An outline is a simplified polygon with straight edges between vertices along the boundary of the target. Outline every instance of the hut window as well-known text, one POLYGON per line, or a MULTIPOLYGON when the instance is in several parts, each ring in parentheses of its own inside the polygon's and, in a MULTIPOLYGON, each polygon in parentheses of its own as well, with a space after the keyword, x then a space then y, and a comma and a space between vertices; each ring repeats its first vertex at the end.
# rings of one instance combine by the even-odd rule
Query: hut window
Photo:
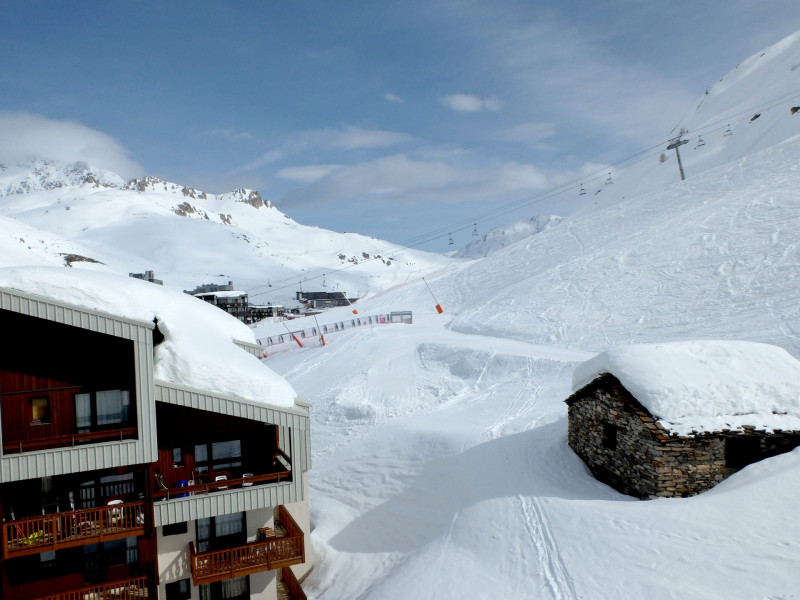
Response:
POLYGON ((736 469, 740 469, 763 458, 761 455, 759 438, 755 436, 735 436, 727 439, 725 447, 725 459, 727 468, 736 469))
POLYGON ((602 444, 604 448, 612 450, 616 450, 617 446, 617 433, 620 427, 608 423, 604 423, 603 427, 602 444))
POLYGON ((41 397, 30 398, 31 410, 31 424, 34 425, 50 423, 50 401, 48 396, 41 396, 41 397))

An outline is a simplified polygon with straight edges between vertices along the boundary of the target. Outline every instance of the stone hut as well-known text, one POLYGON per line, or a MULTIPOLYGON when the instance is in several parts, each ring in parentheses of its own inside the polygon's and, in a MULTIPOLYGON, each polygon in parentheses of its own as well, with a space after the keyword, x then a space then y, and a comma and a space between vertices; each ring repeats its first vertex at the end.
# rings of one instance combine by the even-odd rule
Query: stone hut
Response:
POLYGON ((792 450, 800 444, 800 364, 783 350, 763 343, 702 341, 616 347, 577 367, 573 380, 574 393, 568 398, 568 443, 596 477, 621 492, 642 498, 691 496, 707 490, 749 464, 792 450))

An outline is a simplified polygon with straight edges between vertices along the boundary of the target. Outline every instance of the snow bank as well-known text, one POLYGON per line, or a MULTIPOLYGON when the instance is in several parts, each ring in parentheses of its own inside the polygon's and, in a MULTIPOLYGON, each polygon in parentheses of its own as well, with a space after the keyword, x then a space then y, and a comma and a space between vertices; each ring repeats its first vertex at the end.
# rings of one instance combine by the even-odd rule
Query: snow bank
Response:
POLYGON ((155 350, 155 379, 201 389, 209 393, 235 397, 276 406, 292 407, 296 393, 287 381, 263 365, 257 358, 234 344, 233 340, 256 343, 255 337, 249 328, 220 309, 186 294, 136 279, 88 270, 44 267, 40 268, 0 268, 0 286, 15 289, 53 299, 57 301, 136 320, 152 322, 155 317, 165 340, 155 350))
POLYGON ((624 345, 611 348, 578 366, 573 373, 573 391, 577 391, 603 373, 612 373, 632 395, 667 429, 680 435, 690 435, 692 431, 718 431, 725 428, 736 429, 748 424, 767 431, 800 429, 800 363, 781 348, 767 344, 737 341, 689 341, 657 344, 624 345))

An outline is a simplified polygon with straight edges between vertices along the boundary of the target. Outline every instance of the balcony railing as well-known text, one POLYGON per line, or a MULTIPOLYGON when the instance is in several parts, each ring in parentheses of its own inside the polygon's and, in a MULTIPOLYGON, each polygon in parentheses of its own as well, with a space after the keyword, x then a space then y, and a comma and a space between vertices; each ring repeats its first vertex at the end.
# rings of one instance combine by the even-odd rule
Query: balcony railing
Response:
POLYGON ((129 439, 136 439, 138 430, 134 427, 118 428, 81 433, 73 433, 33 440, 3 442, 3 451, 5 455, 38 450, 68 447, 90 443, 129 439))
POLYGON ((234 488, 246 488, 257 484, 261 484, 269 482, 277 482, 290 480, 291 475, 291 471, 286 470, 277 472, 259 475, 195 484, 191 484, 179 487, 173 487, 165 489, 158 488, 153 491, 152 495, 154 499, 170 499, 179 498, 234 488))
MULTIPOLYGON (((241 546, 202 553, 195 553, 194 544, 190 543, 191 568, 194 585, 206 584, 264 571, 286 567, 305 562, 304 535, 284 506, 279 506, 279 521, 287 535, 280 537, 273 532, 273 536, 241 546)), ((281 529, 277 527, 272 532, 281 529)))
POLYGON ((144 534, 144 502, 132 502, 20 519, 4 523, 2 528, 3 554, 4 558, 35 554, 44 552, 144 534))
POLYGON ((34 600, 140 600, 148 598, 148 577, 138 577, 95 585, 72 590, 67 590, 51 595, 38 597, 34 600))

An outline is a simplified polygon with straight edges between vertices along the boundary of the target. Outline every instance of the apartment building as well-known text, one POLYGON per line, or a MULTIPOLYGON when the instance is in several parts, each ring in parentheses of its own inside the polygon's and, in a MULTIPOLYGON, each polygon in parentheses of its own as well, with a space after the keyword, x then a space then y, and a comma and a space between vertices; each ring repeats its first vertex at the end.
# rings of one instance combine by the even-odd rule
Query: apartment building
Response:
MULTIPOLYGON (((160 362, 158 346, 177 332, 174 323, 141 318, 146 309, 134 316, 115 314, 113 308, 126 302, 106 293, 104 311, 64 301, 62 292, 32 293, 23 286, 5 287, 0 276, 0 326, 6 341, 0 353, 0 506, 2 513, 1 597, 5 600, 88 600, 277 598, 279 586, 291 597, 304 598, 298 582, 312 568, 307 556, 309 525, 307 474, 310 467, 309 405, 298 398, 272 403, 269 388, 262 399, 235 393, 233 376, 227 390, 184 375, 159 377, 158 373, 173 373, 160 362)), ((244 361, 262 355, 263 348, 247 341, 232 341, 244 361)), ((177 361, 175 348, 161 354, 177 361)), ((98 286, 96 278, 75 286, 98 286)), ((163 288, 135 282, 161 293, 163 288)))

